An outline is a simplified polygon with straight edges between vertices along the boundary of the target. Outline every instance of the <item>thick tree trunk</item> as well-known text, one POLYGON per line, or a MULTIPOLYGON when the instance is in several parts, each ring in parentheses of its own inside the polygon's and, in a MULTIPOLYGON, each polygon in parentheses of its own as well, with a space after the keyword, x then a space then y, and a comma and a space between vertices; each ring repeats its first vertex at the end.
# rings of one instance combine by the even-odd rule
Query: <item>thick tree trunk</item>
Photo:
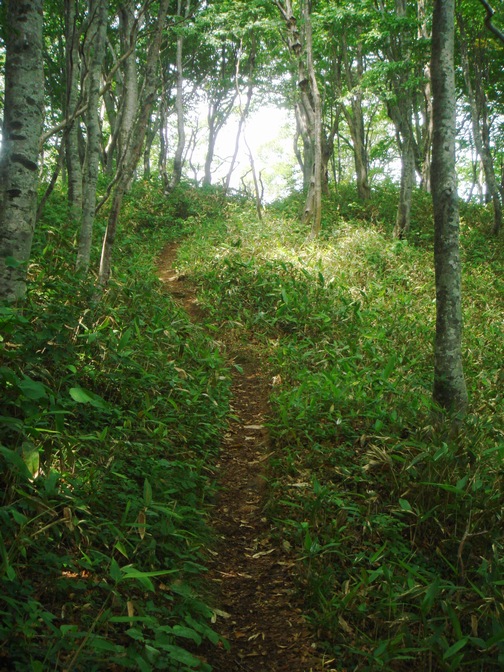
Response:
POLYGON ((38 162, 39 140, 42 131, 44 92, 42 42, 43 21, 42 12, 43 0, 8 0, 6 9, 7 15, 4 115, 0 164, 0 300, 12 302, 24 297, 26 290, 26 274, 31 248, 35 224, 38 175, 38 162))
POLYGON ((86 87, 88 104, 85 121, 87 134, 86 151, 83 173, 83 194, 82 215, 79 234, 76 265, 77 270, 86 273, 89 266, 96 205, 96 194, 100 153, 100 135, 99 106, 101 75, 102 65, 105 53, 108 8, 106 0, 89 0, 89 15, 92 19, 86 36, 85 53, 87 73, 86 78, 86 87))
POLYGON ((431 73, 433 94, 433 154, 431 174, 435 229, 434 256, 435 260, 436 298, 436 326, 433 398, 442 408, 451 413, 463 414, 467 406, 467 394, 463 372, 461 346, 462 328, 461 293, 461 265, 459 249, 459 215, 455 165, 456 99, 454 63, 454 0, 435 0, 434 9, 431 73))

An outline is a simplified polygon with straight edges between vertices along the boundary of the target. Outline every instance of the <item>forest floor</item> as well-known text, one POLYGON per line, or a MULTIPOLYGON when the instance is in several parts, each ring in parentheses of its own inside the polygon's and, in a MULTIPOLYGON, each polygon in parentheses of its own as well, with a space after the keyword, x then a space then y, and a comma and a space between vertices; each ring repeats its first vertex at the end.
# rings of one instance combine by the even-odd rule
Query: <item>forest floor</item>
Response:
MULTIPOLYGON (((253 348, 247 344, 223 341, 223 350, 233 370, 231 413, 228 428, 223 440, 216 469, 219 490, 211 516, 211 521, 218 543, 209 553, 207 581, 214 587, 214 606, 221 612, 214 627, 230 644, 229 650, 214 647, 206 652, 207 660, 217 672, 337 672, 317 651, 316 641, 304 618, 302 602, 295 576, 295 560, 289 546, 283 544, 264 512, 268 499, 266 472, 271 450, 266 423, 269 411, 268 400, 271 381, 253 348)), ((158 261, 158 274, 170 293, 196 323, 204 321, 204 314, 198 304, 195 288, 186 276, 178 275, 174 267, 178 244, 172 243, 165 247, 158 261)))

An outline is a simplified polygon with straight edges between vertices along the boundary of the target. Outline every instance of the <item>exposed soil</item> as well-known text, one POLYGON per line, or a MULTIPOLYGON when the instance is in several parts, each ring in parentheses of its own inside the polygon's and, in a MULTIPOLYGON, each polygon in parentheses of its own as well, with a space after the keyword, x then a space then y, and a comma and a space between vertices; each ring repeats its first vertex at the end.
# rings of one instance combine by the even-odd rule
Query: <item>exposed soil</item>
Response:
MULTIPOLYGON (((219 540, 218 546, 211 550, 208 577, 215 587, 216 606, 222 614, 213 627, 230 643, 230 651, 214 647, 207 651, 207 659, 216 672, 334 672, 329 661, 325 662, 317 652, 315 641, 303 616, 302 603, 295 585, 295 561, 288 549, 283 546, 264 513, 268 490, 265 474, 271 450, 265 422, 269 412, 268 403, 270 381, 251 347, 234 343, 226 343, 223 348, 230 362, 237 364, 244 372, 234 371, 232 384, 231 419, 222 443, 218 464, 219 495, 213 513, 213 525, 219 540)), ((204 314, 198 304, 194 287, 186 277, 178 275, 173 266, 178 245, 170 244, 163 250, 158 263, 159 276, 168 290, 195 322, 201 320, 204 314)))

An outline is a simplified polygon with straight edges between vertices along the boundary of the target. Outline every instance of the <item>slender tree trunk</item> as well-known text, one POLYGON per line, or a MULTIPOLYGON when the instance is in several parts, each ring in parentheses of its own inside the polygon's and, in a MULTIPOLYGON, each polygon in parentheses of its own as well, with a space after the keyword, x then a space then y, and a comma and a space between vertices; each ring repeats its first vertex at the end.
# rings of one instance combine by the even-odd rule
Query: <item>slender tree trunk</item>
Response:
MULTIPOLYGON (((183 47, 184 41, 182 33, 178 33, 177 38, 176 66, 177 72, 177 87, 175 105, 177 117, 177 130, 178 136, 177 145, 174 158, 172 175, 167 187, 167 191, 171 193, 179 183, 182 177, 183 161, 186 138, 185 129, 185 120, 183 94, 183 86, 184 82, 183 75, 183 47)), ((177 15, 182 18, 182 0, 178 0, 177 15)), ((186 19, 189 15, 190 9, 190 0, 187 0, 184 15, 186 19)))
MULTIPOLYGON (((239 102, 239 108, 240 114, 238 127, 235 140, 235 145, 230 165, 225 184, 225 192, 229 190, 231 180, 239 151, 240 141, 249 112, 253 94, 253 75, 256 52, 256 45, 255 34, 252 37, 251 51, 249 57, 249 65, 247 89, 245 100, 245 105, 242 104, 242 99, 240 91, 239 76, 241 59, 240 56, 237 60, 235 79, 236 90, 239 102)), ((252 156, 250 150, 248 155, 252 156)), ((255 166, 252 171, 255 172, 255 166)))
POLYGON ((215 90, 209 94, 207 119, 208 123, 208 140, 207 153, 205 159, 204 174, 203 185, 209 186, 212 181, 212 166, 214 158, 217 139, 219 133, 232 111, 237 97, 237 93, 234 85, 231 89, 230 82, 234 80, 235 67, 234 66, 234 52, 232 48, 223 45, 221 50, 219 70, 215 86, 215 90), (233 65, 233 74, 229 71, 233 65))
POLYGON ((4 114, 0 160, 0 300, 12 302, 24 297, 26 290, 26 275, 35 225, 37 198, 39 138, 42 132, 44 92, 42 41, 43 23, 42 10, 43 0, 8 0, 6 10, 6 53, 4 114))
POLYGON ((147 55, 141 101, 138 107, 139 112, 131 132, 127 159, 123 164, 114 190, 111 209, 108 219, 107 228, 103 240, 98 281, 101 287, 106 286, 110 278, 112 262, 112 251, 115 240, 118 220, 124 196, 127 190, 136 167, 141 157, 148 122, 156 96, 157 84, 156 70, 161 46, 168 8, 170 0, 160 0, 157 19, 149 47, 147 55))
POLYGON ((217 142, 218 129, 216 129, 216 113, 214 103, 209 104, 207 119, 208 117, 208 129, 209 135, 206 155, 205 158, 204 171, 203 186, 209 186, 212 182, 212 166, 215 152, 216 140, 217 142))
MULTIPOLYGON (((122 166, 129 164, 132 141, 132 133, 138 110, 138 80, 135 49, 132 49, 130 54, 123 63, 123 87, 117 136, 118 154, 116 174, 121 174, 122 166)), ((137 26, 134 11, 134 1, 123 5, 119 12, 122 48, 124 52, 130 51, 130 46, 135 44, 137 35, 137 26)))
POLYGON ((467 97, 469 104, 474 144, 482 164, 487 190, 488 198, 492 202, 494 210, 494 219, 493 232, 496 236, 502 228, 502 209, 501 196, 495 172, 490 143, 488 128, 486 121, 486 97, 476 79, 474 88, 472 83, 471 71, 462 17, 458 16, 458 21, 460 29, 460 47, 462 68, 467 91, 467 97))
POLYGON ((160 174, 164 177, 162 178, 166 180, 167 161, 168 146, 167 139, 167 121, 168 117, 167 110, 167 100, 168 96, 166 87, 164 81, 162 82, 161 99, 159 109, 160 120, 159 135, 159 145, 160 145, 158 166, 160 174))
POLYGON ((411 213, 412 195, 415 178, 415 159, 413 149, 411 145, 411 138, 409 134, 403 139, 401 150, 401 179, 399 200, 394 231, 394 237, 401 239, 406 235, 410 227, 411 217, 411 213))
POLYGON ((317 236, 320 230, 321 212, 322 177, 322 121, 321 100, 313 62, 312 26, 311 22, 312 0, 304 0, 301 4, 301 11, 303 19, 304 34, 302 39, 294 12, 291 0, 280 1, 276 0, 276 4, 286 24, 289 49, 296 61, 298 72, 298 88, 299 98, 295 108, 298 132, 302 137, 304 148, 304 153, 302 159, 304 185, 307 190, 303 219, 305 223, 311 223, 311 236, 317 236))
POLYGON ((433 93, 433 153, 431 175, 435 230, 434 252, 436 289, 436 330, 433 398, 442 408, 451 413, 463 414, 467 406, 467 394, 463 371, 461 347, 462 329, 461 288, 461 265, 459 249, 459 215, 455 165, 456 99, 454 61, 454 0, 435 0, 434 7, 431 73, 433 93))
POLYGON ((89 0, 89 9, 90 23, 87 34, 85 47, 86 63, 86 83, 88 106, 86 113, 86 124, 87 138, 83 174, 83 193, 82 214, 77 251, 76 270, 86 273, 89 268, 93 226, 95 217, 97 184, 100 153, 100 135, 99 102, 102 65, 105 53, 107 18, 108 11, 107 0, 89 0))
POLYGON ((356 93, 352 98, 351 107, 351 113, 345 106, 344 110, 350 133, 352 139, 357 188, 357 193, 360 200, 365 201, 369 200, 371 196, 371 191, 368 180, 369 162, 368 154, 366 144, 361 95, 356 93))
POLYGON ((351 94, 350 106, 344 104, 342 107, 350 132, 352 140, 358 197, 363 201, 370 200, 371 194, 368 178, 369 168, 369 159, 368 155, 362 104, 362 94, 358 87, 363 79, 364 67, 362 51, 362 44, 358 45, 355 58, 349 57, 350 52, 347 46, 346 37, 341 35, 341 50, 347 86, 351 94))
MULTIPOLYGON (((79 32, 77 28, 78 0, 65 0, 66 65, 66 87, 67 91, 66 110, 66 117, 71 118, 75 113, 79 104, 80 63, 79 48, 79 32)), ((74 119, 68 128, 64 130, 67 175, 68 179, 68 196, 69 220, 76 230, 81 220, 83 197, 82 192, 83 184, 82 165, 79 152, 79 123, 74 119)))
POLYGON ((38 222, 43 213, 46 204, 53 192, 64 164, 64 156, 65 152, 64 147, 65 141, 65 137, 62 138, 58 151, 58 158, 50 180, 45 190, 43 195, 38 204, 36 215, 36 224, 38 222))
POLYGON ((309 192, 305 207, 304 218, 305 223, 311 223, 311 231, 310 235, 313 239, 319 235, 321 227, 321 216, 322 206, 321 202, 322 190, 322 121, 321 100, 313 60, 313 43, 311 17, 312 5, 311 0, 305 0, 303 7, 305 30, 307 67, 313 112, 313 131, 312 136, 314 140, 314 155, 313 170, 310 182, 309 192))
MULTIPOLYGON (((422 129, 421 142, 422 151, 421 154, 421 171, 420 188, 430 193, 431 189, 430 178, 430 171, 432 140, 432 96, 430 72, 428 64, 424 64, 423 73, 425 81, 423 88, 423 113, 424 121, 422 129)), ((426 0, 418 0, 418 25, 419 23, 418 35, 420 39, 430 40, 431 36, 428 19, 431 11, 427 11, 426 0)))
POLYGON ((294 109, 295 113, 297 130, 294 141, 295 145, 295 152, 298 162, 303 174, 303 190, 307 192, 310 186, 311 176, 313 172, 315 157, 314 143, 310 131, 307 116, 304 112, 302 103, 297 102, 294 109), (303 151, 301 152, 298 146, 298 140, 300 137, 303 145, 303 151))
POLYGON ((240 117, 237 130, 234 149, 229 169, 226 178, 225 187, 225 191, 229 192, 230 184, 235 167, 238 155, 240 144, 240 140, 242 136, 246 119, 247 118, 252 98, 253 90, 252 82, 250 82, 247 90, 245 106, 240 106, 240 117))
POLYGON ((112 95, 111 91, 107 90, 104 93, 103 100, 110 129, 110 133, 107 144, 104 150, 104 159, 105 163, 104 170, 108 176, 113 176, 117 150, 118 132, 118 113, 116 107, 116 99, 121 99, 120 91, 122 90, 122 84, 116 83, 116 96, 112 95))

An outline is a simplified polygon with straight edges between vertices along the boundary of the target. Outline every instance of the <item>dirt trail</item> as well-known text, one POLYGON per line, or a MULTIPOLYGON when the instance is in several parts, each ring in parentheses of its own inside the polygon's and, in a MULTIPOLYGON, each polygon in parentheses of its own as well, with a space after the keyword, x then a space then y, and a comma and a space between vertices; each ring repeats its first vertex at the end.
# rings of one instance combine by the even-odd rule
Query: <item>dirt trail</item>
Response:
MULTIPOLYGON (((207 659, 216 672, 331 672, 331 665, 317 654, 314 641, 302 615, 301 605, 295 589, 293 557, 272 534, 272 527, 263 513, 267 497, 267 487, 264 475, 270 451, 268 433, 264 425, 268 414, 269 382, 252 350, 246 347, 226 344, 226 356, 243 370, 233 374, 231 408, 235 419, 231 419, 221 447, 218 465, 219 495, 211 518, 220 542, 210 557, 208 577, 215 587, 216 607, 224 613, 213 627, 230 642, 230 650, 212 648, 207 651, 207 659)), ((192 320, 199 321, 203 315, 190 282, 173 269, 177 246, 171 243, 164 250, 158 262, 159 276, 175 299, 186 309, 192 320)))

